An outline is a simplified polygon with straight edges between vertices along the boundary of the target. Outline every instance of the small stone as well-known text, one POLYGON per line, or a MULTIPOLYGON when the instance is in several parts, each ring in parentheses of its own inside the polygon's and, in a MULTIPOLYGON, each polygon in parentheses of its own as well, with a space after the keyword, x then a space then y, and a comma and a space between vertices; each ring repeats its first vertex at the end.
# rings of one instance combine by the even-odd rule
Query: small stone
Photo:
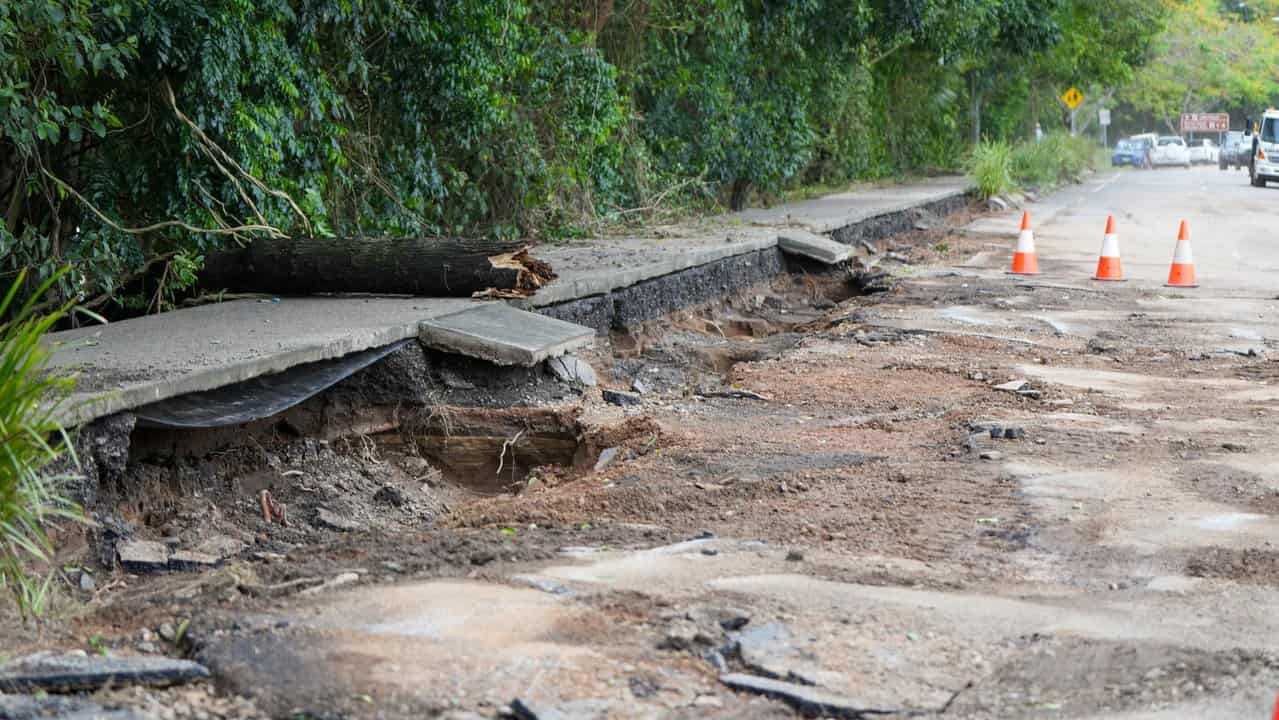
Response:
POLYGON ((1003 459, 1003 453, 996 451, 986 451, 979 454, 979 458, 984 460, 995 461, 1003 459))
POLYGON ((790 550, 787 555, 785 559, 788 561, 799 562, 804 560, 804 553, 798 550, 790 550))
POLYGON ((715 556, 719 554, 718 548, 701 548, 701 554, 707 556, 715 556))
POLYGON ((491 563, 497 560, 497 556, 496 553, 490 550, 482 550, 471 555, 470 559, 471 565, 482 566, 491 563))
POLYGON ((1025 433, 1023 427, 1006 427, 1002 436, 1006 439, 1022 439, 1025 433))
POLYGON ((669 624, 659 644, 659 648, 675 650, 691 650, 703 635, 695 623, 685 618, 677 618, 669 624))
POLYGON ((639 379, 635 379, 631 385, 631 389, 636 393, 642 395, 647 394, 652 391, 652 388, 646 383, 639 379))
POLYGON ((990 438, 995 439, 1003 437, 1004 428, 998 425, 992 425, 989 429, 989 434, 990 438))
POLYGON ((397 507, 402 507, 409 502, 403 491, 397 486, 390 483, 386 483, 375 492, 373 496, 373 500, 382 504, 397 507))
POLYGON ((337 514, 325 508, 320 508, 317 513, 317 520, 319 525, 336 531, 347 532, 360 530, 364 527, 359 523, 349 518, 337 514))
POLYGON ((96 588, 96 581, 92 574, 82 571, 79 578, 79 585, 82 590, 86 592, 93 592, 96 588))
POLYGON ((404 572, 404 568, 400 563, 392 561, 385 561, 381 563, 382 568, 390 572, 401 574, 404 572))
POLYGON ((712 708, 719 708, 723 706, 722 700, 716 696, 708 695, 701 695, 696 698, 693 703, 693 706, 697 707, 712 708))
POLYGON ((158 652, 156 647, 152 642, 146 641, 137 643, 136 647, 140 652, 148 654, 154 654, 158 652))
POLYGON ((1230 452, 1245 452, 1249 449, 1246 445, 1233 442, 1225 442, 1220 446, 1224 449, 1230 452))
POLYGON ((993 212, 1003 212, 1009 210, 1009 205, 1006 200, 999 196, 992 196, 987 199, 988 209, 993 212))
POLYGON ((553 358, 547 361, 547 366, 553 376, 562 382, 580 384, 587 387, 597 386, 598 380, 596 373, 588 363, 572 355, 566 355, 561 357, 553 358))
POLYGON ((602 451, 594 467, 594 471, 598 472, 606 468, 610 465, 618 458, 620 451, 620 447, 611 447, 602 451))
POLYGON ((171 623, 165 622, 160 625, 158 632, 159 636, 165 641, 170 643, 174 641, 176 637, 176 631, 174 627, 171 623))
POLYGON ((993 389, 1008 392, 1017 393, 1022 390, 1028 385, 1028 381, 1024 379, 1019 379, 993 386, 993 389))
POLYGON ((719 606, 699 605, 688 610, 686 617, 691 620, 704 630, 708 630, 713 632, 738 630, 749 623, 751 617, 749 612, 741 608, 726 606, 719 606))
POLYGON ((602 391, 602 396, 605 402, 621 407, 630 406, 636 406, 642 404, 642 400, 640 396, 633 393, 623 391, 606 389, 602 391))

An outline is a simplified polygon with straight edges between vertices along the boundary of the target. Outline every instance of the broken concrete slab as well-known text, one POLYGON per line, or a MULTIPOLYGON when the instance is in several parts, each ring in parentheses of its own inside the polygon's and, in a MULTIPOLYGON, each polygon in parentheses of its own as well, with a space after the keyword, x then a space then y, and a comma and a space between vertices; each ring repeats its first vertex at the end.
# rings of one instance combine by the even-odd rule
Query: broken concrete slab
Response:
POLYGON ((128 572, 141 573, 158 572, 168 569, 170 551, 164 543, 152 541, 136 540, 129 540, 116 543, 116 553, 122 567, 128 572))
POLYGON ((277 303, 245 300, 214 304, 49 334, 44 344, 51 350, 50 369, 78 373, 78 383, 72 398, 58 409, 60 421, 73 425, 157 401, 189 393, 206 391, 289 369, 302 364, 331 359, 415 337, 421 321, 479 304, 473 300, 450 298, 286 298, 277 303))
POLYGON ((554 376, 562 382, 577 383, 587 387, 595 387, 598 382, 598 377, 590 364, 572 355, 565 355, 560 357, 553 358, 547 361, 547 367, 554 376))
POLYGON ((897 714, 892 710, 872 707, 866 703, 817 688, 774 679, 739 673, 720 675, 720 681, 732 689, 755 693, 781 700, 803 715, 811 717, 860 718, 867 715, 886 716, 897 714))
POLYGON ((177 550, 171 555, 168 562, 170 570, 179 571, 200 571, 214 568, 222 563, 219 557, 191 550, 177 550))
POLYGON ((167 686, 208 678, 210 673, 204 666, 194 662, 163 657, 114 657, 67 655, 48 653, 38 653, 0 665, 0 692, 17 693, 36 691, 55 692, 91 691, 108 686, 133 685, 167 686))
POLYGON ((71 697, 16 695, 0 695, 0 718, 7 720, 47 720, 51 718, 59 718, 63 720, 147 720, 148 716, 127 708, 109 708, 83 698, 71 697))
POLYGON ((582 326, 519 309, 504 303, 484 303, 450 314, 423 321, 419 330, 419 340, 428 347, 478 358, 500 365, 518 365, 530 367, 548 359, 591 344, 594 338, 594 330, 582 326))
POLYGON ((992 386, 992 389, 1008 392, 1017 393, 1021 392, 1028 385, 1028 381, 1024 379, 1017 379, 1008 382, 992 386))
POLYGON ((853 255, 853 250, 850 246, 839 243, 827 237, 799 229, 786 229, 778 233, 778 245, 783 252, 808 258, 829 265, 837 265, 848 261, 853 255))

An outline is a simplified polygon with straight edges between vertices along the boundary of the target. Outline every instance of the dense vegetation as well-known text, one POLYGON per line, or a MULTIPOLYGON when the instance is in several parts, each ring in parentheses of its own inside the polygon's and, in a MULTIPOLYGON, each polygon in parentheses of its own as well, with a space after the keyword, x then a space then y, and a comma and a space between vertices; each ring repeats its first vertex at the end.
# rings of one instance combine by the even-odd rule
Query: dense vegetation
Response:
POLYGON ((1065 124, 1055 97, 1067 85, 1113 89, 1146 60, 1168 7, 1144 0, 365 0, 6 0, 0 14, 0 281, 29 268, 29 289, 70 264, 56 291, 141 309, 162 307, 191 282, 207 250, 264 235, 483 233, 563 238, 602 222, 634 220, 655 208, 741 204, 803 184, 827 184, 963 166, 975 138, 1026 139, 1037 121, 1049 130, 1065 124), (135 282, 144 269, 154 281, 135 282))
POLYGON ((1279 3, 1274 0, 1181 0, 1177 2, 1168 2, 1167 31, 1156 37, 1152 46, 1153 57, 1122 90, 1120 112, 1116 118, 1124 131, 1177 132, 1180 115, 1184 112, 1223 112, 1231 114, 1233 128, 1242 128, 1245 118, 1256 119, 1259 111, 1279 103, 1279 24, 1273 19, 1279 16, 1279 3))

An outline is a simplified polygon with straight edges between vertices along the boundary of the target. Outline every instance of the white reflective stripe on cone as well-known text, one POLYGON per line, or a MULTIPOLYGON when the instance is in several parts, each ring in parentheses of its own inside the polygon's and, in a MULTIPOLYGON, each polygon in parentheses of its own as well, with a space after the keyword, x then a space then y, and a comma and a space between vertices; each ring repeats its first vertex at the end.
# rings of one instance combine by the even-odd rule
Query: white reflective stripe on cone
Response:
POLYGON ((1188 265, 1193 263, 1189 240, 1183 241, 1180 240, 1176 242, 1173 264, 1184 264, 1188 265))
POLYGON ((1019 253, 1035 253, 1033 235, 1033 231, 1028 229, 1020 231, 1015 251, 1019 253))
POLYGON ((1103 257, 1120 257, 1119 251, 1118 234, 1107 234, 1104 235, 1102 248, 1100 254, 1103 257))

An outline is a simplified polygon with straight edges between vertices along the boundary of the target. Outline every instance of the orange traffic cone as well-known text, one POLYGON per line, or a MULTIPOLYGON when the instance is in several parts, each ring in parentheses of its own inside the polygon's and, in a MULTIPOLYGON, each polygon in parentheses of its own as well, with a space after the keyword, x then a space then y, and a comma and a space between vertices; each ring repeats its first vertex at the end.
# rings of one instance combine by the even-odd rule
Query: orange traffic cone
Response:
POLYGON ((1119 247, 1118 236, 1115 231, 1113 216, 1108 216, 1100 254, 1094 280, 1111 281, 1123 281, 1119 247))
POLYGON ((1024 211, 1010 274, 1029 275, 1039 274, 1037 255, 1034 245, 1033 231, 1030 226, 1030 220, 1028 211, 1024 211))
POLYGON ((1174 287, 1187 287, 1191 288, 1198 287, 1190 246, 1188 225, 1185 220, 1181 220, 1180 226, 1173 259, 1168 280, 1165 286, 1174 287))

